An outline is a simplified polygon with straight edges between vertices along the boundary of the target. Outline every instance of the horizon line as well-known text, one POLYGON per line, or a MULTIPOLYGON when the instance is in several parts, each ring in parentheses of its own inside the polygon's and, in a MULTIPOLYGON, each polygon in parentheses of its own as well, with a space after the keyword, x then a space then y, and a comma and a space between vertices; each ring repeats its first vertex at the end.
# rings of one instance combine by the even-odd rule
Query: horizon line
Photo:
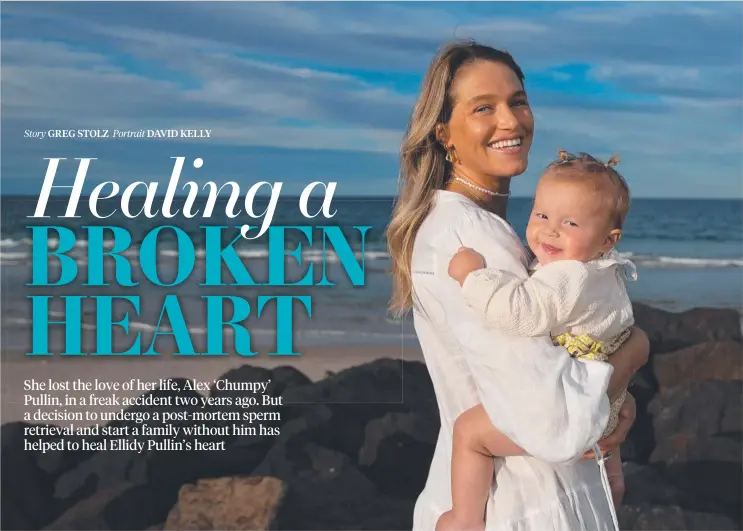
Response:
MULTIPOLYGON (((733 201, 743 201, 743 197, 723 197, 675 196, 669 197, 647 196, 635 196, 631 199, 672 200, 710 200, 733 201)), ((396 198, 397 194, 334 194, 332 199, 380 199, 391 200, 396 198)), ((0 199, 18 197, 27 198, 38 197, 38 193, 9 193, 5 194, 0 192, 0 199)), ((533 199, 533 195, 513 195, 510 199, 533 199)), ((299 198, 301 194, 287 194, 282 196, 278 199, 287 198, 299 198)), ((50 199, 62 197, 66 194, 54 193, 49 194, 50 199)), ((174 198, 186 198, 189 194, 175 194, 174 198)), ((269 198, 270 194, 258 194, 255 198, 269 198)), ((90 195, 81 194, 80 200, 89 199, 90 195)), ((137 194, 130 197, 135 198, 147 197, 143 194, 137 194)), ((162 198, 166 194, 156 194, 155 198, 162 198)), ((227 197, 218 197, 218 200, 225 200, 227 197)), ((319 200, 321 197, 315 197, 310 200, 319 200)))

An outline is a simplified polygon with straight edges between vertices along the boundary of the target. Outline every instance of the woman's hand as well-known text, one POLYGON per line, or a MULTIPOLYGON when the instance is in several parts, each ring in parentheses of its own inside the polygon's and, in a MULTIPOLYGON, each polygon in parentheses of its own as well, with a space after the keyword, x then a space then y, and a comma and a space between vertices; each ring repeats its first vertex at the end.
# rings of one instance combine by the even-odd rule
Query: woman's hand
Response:
MULTIPOLYGON (((627 393, 625 400, 619 412, 619 417, 617 426, 613 432, 603 439, 598 442, 600 450, 605 454, 619 447, 626 439, 636 419, 636 402, 634 398, 631 394, 627 393)), ((592 449, 584 454, 583 459, 592 459, 596 457, 592 449)))
POLYGON ((623 390, 627 388, 632 378, 639 369, 646 364, 649 358, 650 350, 650 344, 647 335, 639 328, 633 327, 630 337, 626 341, 619 350, 609 357, 608 362, 615 368, 611 376, 607 392, 612 402, 620 396, 623 390))

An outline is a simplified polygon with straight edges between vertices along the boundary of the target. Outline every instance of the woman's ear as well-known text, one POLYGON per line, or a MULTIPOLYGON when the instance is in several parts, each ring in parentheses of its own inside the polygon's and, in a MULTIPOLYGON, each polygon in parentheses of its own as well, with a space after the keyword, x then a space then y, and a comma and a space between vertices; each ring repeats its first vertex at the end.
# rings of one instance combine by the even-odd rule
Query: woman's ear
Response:
POLYGON ((435 127, 435 134, 436 138, 442 145, 446 146, 449 139, 449 133, 448 128, 446 124, 438 123, 435 127))

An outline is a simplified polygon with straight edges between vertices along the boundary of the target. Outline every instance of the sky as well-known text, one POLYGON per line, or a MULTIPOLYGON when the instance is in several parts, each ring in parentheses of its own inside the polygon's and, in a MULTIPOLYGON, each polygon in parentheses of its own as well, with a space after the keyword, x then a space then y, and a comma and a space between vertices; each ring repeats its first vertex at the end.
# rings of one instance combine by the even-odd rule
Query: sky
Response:
POLYGON ((95 157, 86 180, 86 191, 102 181, 167 181, 176 155, 205 161, 198 170, 187 164, 181 180, 237 182, 246 189, 258 181, 283 182, 282 193, 299 193, 310 181, 337 182, 336 195, 395 195, 397 188, 399 146, 426 67, 438 48, 450 38, 470 38, 510 51, 523 68, 537 127, 528 171, 511 182, 514 196, 532 196, 540 172, 559 149, 588 152, 605 159, 618 152, 622 159, 619 168, 631 187, 633 197, 743 198, 743 5, 739 3, 648 2, 636 3, 580 2, 491 3, 355 2, 239 3, 235 2, 35 3, 2 4, 2 151, 0 189, 3 194, 38 194, 46 167, 45 157, 65 157, 57 178, 73 180, 76 157, 95 157), (99 140, 23 138, 25 130, 80 129, 212 129, 212 138, 172 140, 99 140))

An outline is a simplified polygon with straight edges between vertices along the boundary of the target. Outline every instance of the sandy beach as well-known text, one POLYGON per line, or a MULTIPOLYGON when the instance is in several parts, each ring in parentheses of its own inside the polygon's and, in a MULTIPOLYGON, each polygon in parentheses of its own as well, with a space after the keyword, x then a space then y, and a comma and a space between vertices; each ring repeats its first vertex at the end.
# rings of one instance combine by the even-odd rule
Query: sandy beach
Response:
MULTIPOLYGON (((65 395, 76 398, 90 395, 91 391, 60 390, 56 391, 25 391, 24 387, 31 379, 40 382, 72 382, 76 380, 126 383, 133 379, 150 384, 169 378, 185 378, 210 384, 229 370, 248 365, 270 369, 281 366, 292 366, 314 381, 320 380, 329 372, 337 372, 381 358, 411 361, 422 361, 422 355, 419 348, 407 345, 395 348, 389 347, 365 347, 352 349, 340 347, 314 347, 302 350, 303 354, 298 357, 272 357, 261 355, 250 358, 237 356, 182 358, 170 356, 125 358, 105 358, 101 357, 30 359, 21 354, 7 356, 0 366, 0 377, 2 381, 2 424, 23 420, 25 412, 55 410, 53 406, 24 405, 24 396, 46 394, 50 398, 57 398, 65 405, 65 395)), ((85 411, 89 409, 115 411, 121 409, 114 406, 98 406, 94 408, 69 406, 56 407, 70 411, 85 411)), ((133 389, 129 392, 121 390, 115 392, 119 397, 138 396, 147 391, 133 389)), ((50 421, 54 424, 84 425, 91 423, 61 422, 50 421)), ((100 396, 110 396, 113 391, 97 391, 100 396)))

